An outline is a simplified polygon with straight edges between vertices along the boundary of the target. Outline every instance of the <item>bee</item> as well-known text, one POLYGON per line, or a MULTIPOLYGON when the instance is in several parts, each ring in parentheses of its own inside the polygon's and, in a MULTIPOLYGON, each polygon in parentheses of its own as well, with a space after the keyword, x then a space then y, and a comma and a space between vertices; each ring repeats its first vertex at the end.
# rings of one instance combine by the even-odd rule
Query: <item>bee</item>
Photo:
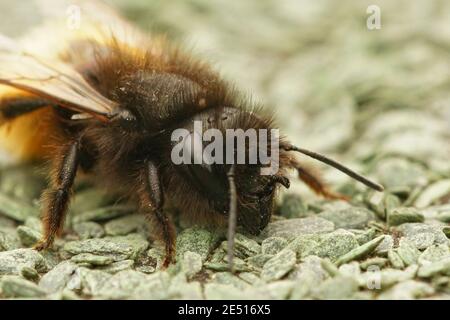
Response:
POLYGON ((81 11, 82 21, 78 29, 57 28, 48 24, 35 30, 25 40, 19 41, 0 36, 0 109, 1 143, 21 160, 49 160, 49 184, 42 196, 43 237, 33 248, 41 250, 51 247, 56 237, 61 235, 76 176, 79 171, 93 177, 97 183, 134 201, 142 214, 148 219, 153 238, 163 242, 165 250, 164 268, 174 261, 176 236, 174 224, 164 208, 167 203, 176 205, 186 217, 199 217, 222 226, 228 225, 228 260, 232 268, 234 237, 238 225, 251 234, 258 234, 267 226, 273 213, 276 194, 280 186, 289 187, 288 170, 296 170, 300 179, 316 193, 328 199, 347 199, 342 195, 331 191, 316 172, 310 169, 297 158, 295 153, 301 153, 339 169, 351 177, 376 190, 383 191, 382 187, 329 158, 291 144, 284 138, 278 143, 279 169, 271 175, 260 175, 262 164, 196 163, 175 164, 170 160, 174 144, 171 135, 174 130, 183 128, 192 133, 194 121, 202 121, 203 129, 214 129, 224 132, 229 129, 259 129, 270 130, 276 127, 271 117, 261 112, 228 83, 209 65, 162 37, 146 35, 103 4, 90 1, 78 1, 81 11))

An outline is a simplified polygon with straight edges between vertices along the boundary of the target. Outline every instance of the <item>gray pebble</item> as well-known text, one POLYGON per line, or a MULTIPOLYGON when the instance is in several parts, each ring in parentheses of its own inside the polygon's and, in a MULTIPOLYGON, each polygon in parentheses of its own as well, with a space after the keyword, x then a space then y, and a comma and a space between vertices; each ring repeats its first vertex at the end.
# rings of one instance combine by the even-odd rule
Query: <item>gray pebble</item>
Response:
POLYGON ((286 239, 279 237, 271 237, 264 240, 263 241, 261 245, 263 255, 264 254, 276 254, 286 247, 288 243, 286 239))
POLYGON ((283 220, 275 222, 269 224, 267 228, 263 231, 261 236, 264 238, 276 236, 277 237, 281 237, 289 239, 302 235, 309 234, 314 234, 330 232, 334 230, 334 223, 325 219, 316 217, 306 217, 308 218, 291 219, 287 220, 283 220))
POLYGON ((33 246, 35 244, 41 239, 41 233, 26 226, 19 226, 17 229, 17 233, 20 240, 23 245, 27 247, 33 246))
POLYGON ((424 221, 424 217, 417 209, 413 208, 399 208, 392 210, 387 216, 387 222, 389 226, 397 226, 406 223, 422 222, 424 221))
POLYGON ((0 287, 2 294, 5 298, 36 298, 45 296, 46 292, 39 287, 39 286, 32 282, 22 278, 18 276, 5 276, 0 279, 0 287))
POLYGON ((318 216, 333 222, 336 228, 351 229, 361 229, 367 226, 369 222, 375 219, 374 214, 369 210, 365 208, 350 207, 345 209, 339 210, 331 210, 320 213, 318 216))
POLYGON ((78 236, 79 236, 80 240, 85 240, 95 238, 101 238, 105 235, 105 231, 101 225, 95 222, 87 221, 88 222, 83 222, 77 223, 73 225, 73 229, 78 236))
POLYGON ((39 272, 43 272, 47 270, 47 265, 45 260, 41 254, 36 251, 32 249, 18 249, 9 251, 0 252, 0 275, 15 274, 20 274, 23 267, 27 267, 35 269, 39 272))
POLYGON ((289 249, 285 249, 273 257, 265 263, 261 273, 261 278, 266 281, 270 281, 279 280, 292 270, 296 262, 296 253, 289 249))

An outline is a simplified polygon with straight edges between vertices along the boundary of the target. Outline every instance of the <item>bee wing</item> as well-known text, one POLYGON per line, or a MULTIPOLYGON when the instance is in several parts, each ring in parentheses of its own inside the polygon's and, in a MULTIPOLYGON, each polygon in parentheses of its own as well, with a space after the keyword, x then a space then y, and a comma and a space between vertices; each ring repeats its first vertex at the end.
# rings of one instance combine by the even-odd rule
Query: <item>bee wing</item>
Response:
POLYGON ((12 40, 4 36, 0 36, 0 83, 9 86, 19 89, 49 100, 60 106, 83 113, 86 113, 102 120, 106 120, 114 114, 119 111, 117 104, 98 93, 74 68, 69 65, 57 60, 50 60, 27 52, 21 49, 19 45, 12 40))

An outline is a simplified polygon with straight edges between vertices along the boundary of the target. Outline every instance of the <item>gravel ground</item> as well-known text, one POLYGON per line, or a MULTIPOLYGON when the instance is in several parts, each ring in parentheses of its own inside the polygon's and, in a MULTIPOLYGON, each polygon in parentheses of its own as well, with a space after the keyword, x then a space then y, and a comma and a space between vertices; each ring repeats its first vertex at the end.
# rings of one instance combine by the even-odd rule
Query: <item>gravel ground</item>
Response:
POLYGON ((81 183, 72 206, 64 237, 56 242, 54 250, 38 253, 28 248, 40 237, 38 197, 44 184, 43 175, 31 167, 9 167, 1 170, 0 191, 0 298, 88 299, 441 299, 450 299, 450 60, 450 3, 446 1, 423 1, 412 6, 409 1, 330 1, 270 0, 218 1, 196 0, 158 1, 114 0, 124 13, 145 28, 166 32, 173 38, 195 47, 194 51, 213 62, 223 74, 270 108, 275 108, 280 127, 296 144, 328 154, 382 183, 388 191, 378 194, 358 185, 340 173, 318 165, 334 189, 351 196, 351 203, 322 200, 311 193, 299 182, 293 182, 290 191, 281 195, 276 216, 259 237, 239 234, 236 241, 237 274, 227 273, 225 239, 220 232, 187 225, 184 218, 178 219, 177 264, 164 271, 160 270, 161 250, 150 241, 142 217, 94 187, 81 183), (368 4, 377 4, 381 9, 381 29, 369 31, 366 26, 368 4))

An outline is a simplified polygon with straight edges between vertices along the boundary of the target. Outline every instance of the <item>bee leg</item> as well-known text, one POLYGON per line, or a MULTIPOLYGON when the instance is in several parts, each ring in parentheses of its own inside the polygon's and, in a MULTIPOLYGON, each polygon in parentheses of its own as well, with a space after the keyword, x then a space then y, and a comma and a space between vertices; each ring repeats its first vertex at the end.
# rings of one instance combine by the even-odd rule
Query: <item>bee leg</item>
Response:
POLYGON ((47 190, 43 193, 43 218, 44 234, 42 238, 34 247, 37 250, 44 250, 51 246, 56 236, 61 234, 71 194, 71 190, 76 174, 79 163, 80 153, 80 142, 76 141, 61 148, 55 162, 54 162, 51 176, 50 185, 47 190))
POLYGON ((291 162, 291 167, 297 170, 299 178, 310 188, 316 193, 328 199, 349 201, 349 197, 335 192, 331 191, 327 185, 320 176, 314 169, 309 168, 304 165, 301 165, 296 159, 291 162))
POLYGON ((152 231, 156 233, 156 238, 164 240, 165 248, 165 258, 162 266, 165 268, 173 261, 175 253, 175 243, 176 239, 175 232, 175 228, 171 220, 163 213, 164 197, 160 179, 157 168, 153 162, 149 161, 144 169, 142 170, 140 188, 138 192, 140 203, 140 208, 142 212, 149 221, 151 225, 152 231))
POLYGON ((22 97, 18 96, 20 97, 8 98, 0 101, 0 125, 7 121, 36 110, 40 108, 46 107, 50 105, 48 101, 36 97, 28 96, 22 97))

